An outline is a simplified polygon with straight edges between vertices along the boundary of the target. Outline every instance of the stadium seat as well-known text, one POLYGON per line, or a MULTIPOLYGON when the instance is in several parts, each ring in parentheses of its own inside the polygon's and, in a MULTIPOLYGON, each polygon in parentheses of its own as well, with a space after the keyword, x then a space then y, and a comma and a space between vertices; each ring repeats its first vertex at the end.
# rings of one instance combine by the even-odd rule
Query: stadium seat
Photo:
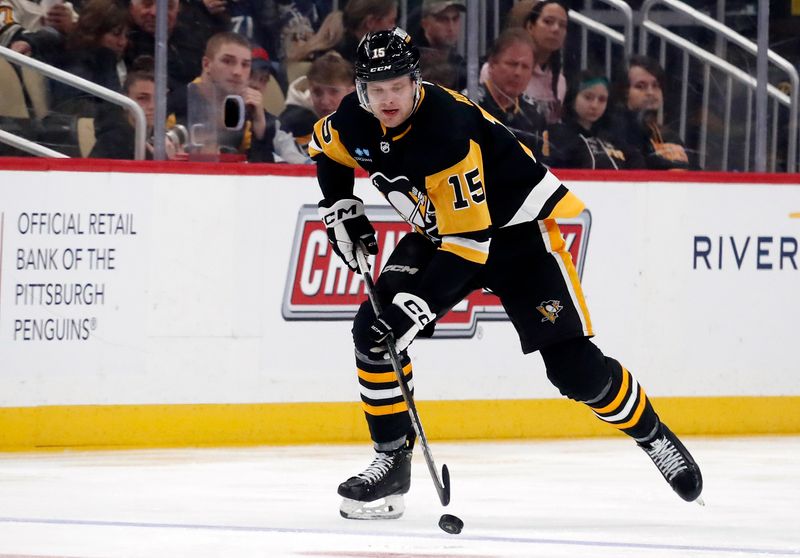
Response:
POLYGON ((26 104, 22 85, 14 68, 9 62, 0 57, 0 116, 15 118, 29 118, 29 113, 26 104))

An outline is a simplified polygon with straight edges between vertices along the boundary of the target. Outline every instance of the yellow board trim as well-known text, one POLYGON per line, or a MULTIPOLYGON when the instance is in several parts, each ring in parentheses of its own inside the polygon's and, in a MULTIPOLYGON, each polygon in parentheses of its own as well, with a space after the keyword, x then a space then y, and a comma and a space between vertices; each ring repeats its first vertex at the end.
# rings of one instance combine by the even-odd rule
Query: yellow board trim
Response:
MULTIPOLYGON (((325 403, 71 406, 0 408, 0 449, 5 451, 56 448, 173 447, 239 445, 275 445, 368 442, 368 434, 360 402, 325 403)), ((619 432, 596 418, 587 406, 564 399, 527 400, 418 401, 418 407, 428 437, 435 440, 508 439, 619 436, 619 432)), ((800 396, 780 397, 663 397, 653 401, 654 406, 666 423, 678 434, 708 435, 800 434, 800 396)))

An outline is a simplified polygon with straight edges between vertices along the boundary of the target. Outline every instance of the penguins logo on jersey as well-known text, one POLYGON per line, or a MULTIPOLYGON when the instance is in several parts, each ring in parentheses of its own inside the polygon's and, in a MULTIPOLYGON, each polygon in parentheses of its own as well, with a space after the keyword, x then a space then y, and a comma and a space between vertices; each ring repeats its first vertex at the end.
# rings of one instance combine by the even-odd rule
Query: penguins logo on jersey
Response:
POLYGON ((382 173, 376 172, 370 178, 373 184, 386 198, 399 214, 410 224, 429 234, 436 229, 435 214, 426 194, 411 184, 408 178, 404 176, 399 176, 391 179, 382 173))
POLYGON ((551 323, 555 323, 559 313, 563 308, 559 300, 550 300, 548 301, 543 301, 536 309, 544 316, 542 322, 548 321, 551 323))

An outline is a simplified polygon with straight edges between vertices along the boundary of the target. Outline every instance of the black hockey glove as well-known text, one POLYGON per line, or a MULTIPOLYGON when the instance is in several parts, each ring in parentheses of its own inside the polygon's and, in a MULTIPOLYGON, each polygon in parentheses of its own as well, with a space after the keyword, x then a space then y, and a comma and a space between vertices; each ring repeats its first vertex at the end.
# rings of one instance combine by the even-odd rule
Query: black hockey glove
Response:
MULTIPOLYGON (((435 320, 436 316, 430 309, 427 303, 420 297, 407 293, 400 292, 395 296, 391 305, 386 308, 376 319, 370 327, 369 334, 371 340, 378 345, 385 345, 386 340, 390 333, 394 336, 396 349, 399 354, 408 347, 420 331, 435 320)), ((383 347, 372 349, 373 352, 384 352, 383 347)), ((388 359, 388 354, 383 356, 388 359)))
POLYGON ((320 217, 327 229, 328 237, 334 251, 348 266, 352 270, 359 274, 355 252, 357 248, 374 255, 378 253, 378 247, 374 229, 365 214, 363 202, 357 198, 347 198, 332 203, 327 200, 320 201, 318 205, 320 217))

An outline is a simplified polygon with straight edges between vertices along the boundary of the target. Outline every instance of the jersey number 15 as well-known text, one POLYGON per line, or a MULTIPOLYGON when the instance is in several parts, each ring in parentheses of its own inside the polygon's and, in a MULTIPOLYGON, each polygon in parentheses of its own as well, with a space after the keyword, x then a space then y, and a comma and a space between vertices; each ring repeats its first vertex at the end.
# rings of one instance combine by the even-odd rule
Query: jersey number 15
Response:
POLYGON ((455 200, 453 204, 455 210, 467 209, 470 205, 470 198, 476 205, 485 202, 485 194, 482 183, 480 179, 480 170, 476 168, 461 175, 460 174, 452 175, 448 178, 448 182, 453 188, 455 200), (464 192, 464 181, 469 191, 469 198, 465 197, 464 192))

